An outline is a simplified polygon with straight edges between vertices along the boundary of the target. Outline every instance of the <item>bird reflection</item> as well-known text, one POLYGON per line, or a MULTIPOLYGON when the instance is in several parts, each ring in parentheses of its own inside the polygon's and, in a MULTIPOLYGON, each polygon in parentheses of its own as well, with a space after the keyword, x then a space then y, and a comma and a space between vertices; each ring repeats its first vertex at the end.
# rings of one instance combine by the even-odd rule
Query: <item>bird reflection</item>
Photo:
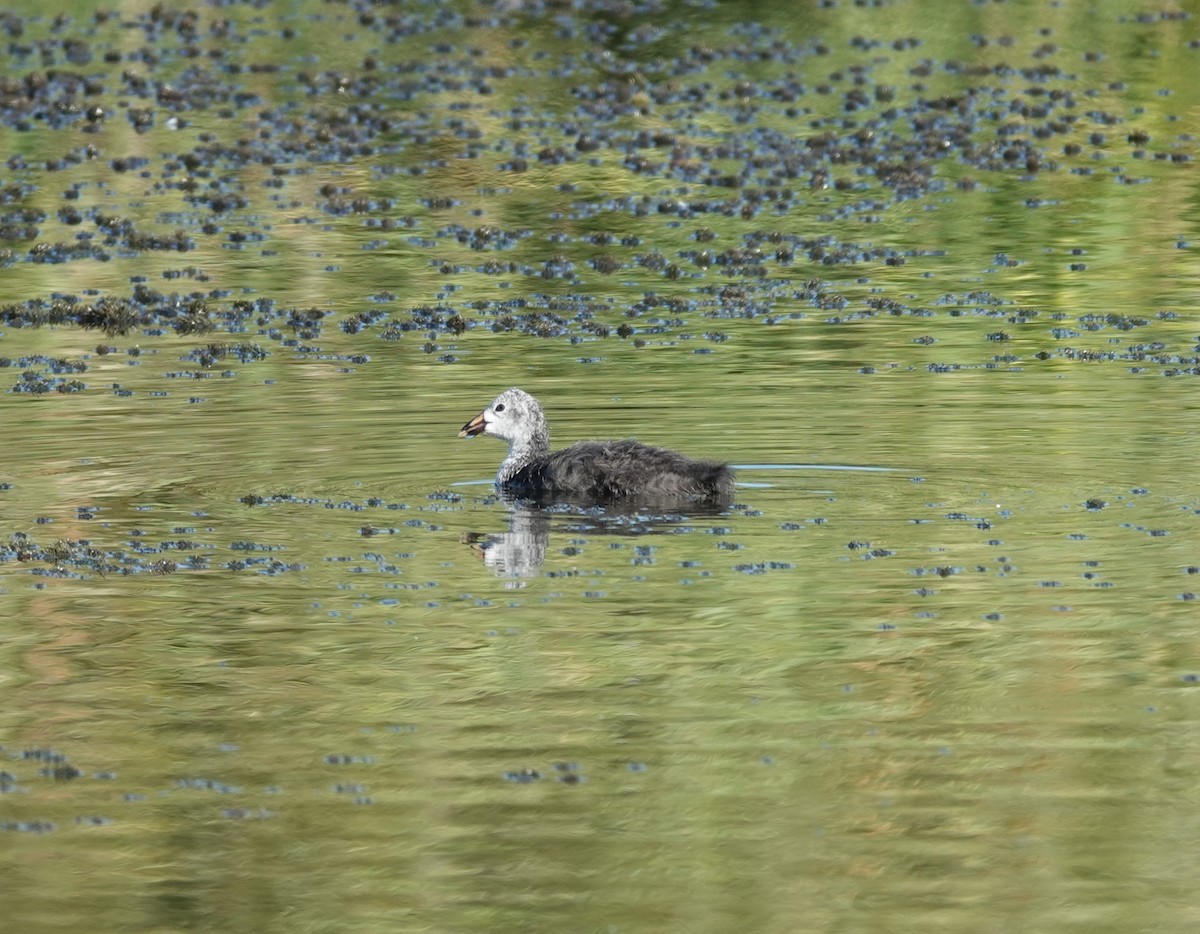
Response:
POLYGON ((470 532, 463 536, 463 542, 471 545, 478 556, 498 577, 523 578, 533 576, 544 562, 546 548, 548 544, 551 517, 548 511, 540 507, 514 506, 510 512, 508 532, 495 533, 470 532))
POLYGON ((723 507, 691 504, 685 513, 653 508, 654 504, 608 504, 603 506, 557 501, 549 505, 523 499, 505 499, 509 507, 508 530, 501 532, 474 531, 463 534, 461 541, 471 546, 477 557, 498 576, 518 581, 535 576, 544 563, 552 534, 594 534, 629 537, 661 533, 669 529, 679 529, 692 519, 718 517, 728 512, 723 507))

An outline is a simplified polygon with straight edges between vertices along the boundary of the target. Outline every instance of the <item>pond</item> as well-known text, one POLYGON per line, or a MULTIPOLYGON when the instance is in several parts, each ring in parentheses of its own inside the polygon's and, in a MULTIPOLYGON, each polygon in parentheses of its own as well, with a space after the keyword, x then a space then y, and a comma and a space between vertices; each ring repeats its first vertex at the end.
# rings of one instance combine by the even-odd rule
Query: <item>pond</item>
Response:
POLYGON ((0 861, 7 913, 23 930, 218 931, 1182 931, 1195 927, 1200 701, 1200 500, 1197 126, 1200 29, 1192 2, 1132 10, 1124 3, 340 2, 134 3, 13 3, 0 18, 0 662, 0 861), (514 501, 492 488, 505 445, 458 429, 510 385, 541 399, 555 444, 628 436, 736 468, 734 501, 715 505, 514 501))

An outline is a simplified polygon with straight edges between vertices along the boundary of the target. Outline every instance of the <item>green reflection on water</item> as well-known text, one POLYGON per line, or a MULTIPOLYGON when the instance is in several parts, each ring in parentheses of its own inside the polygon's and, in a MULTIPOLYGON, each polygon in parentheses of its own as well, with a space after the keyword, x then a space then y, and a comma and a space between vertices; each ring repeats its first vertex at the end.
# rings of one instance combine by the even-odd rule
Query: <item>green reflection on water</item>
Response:
POLYGON ((215 315, 239 300, 327 313, 315 332, 262 310, 211 334, 3 326, 1 386, 50 359, 87 362, 82 394, 0 394, 2 529, 44 547, 0 562, 0 807, 8 913, 27 930, 673 930, 1184 929, 1194 912, 1195 550, 1195 195, 1186 115, 1196 110, 1194 21, 1157 16, 1140 23, 1119 4, 896 5, 877 9, 728 4, 621 20, 607 47, 534 10, 483 30, 459 20, 381 43, 378 21, 425 22, 436 5, 202 8, 200 40, 133 27, 152 7, 129 5, 98 25, 76 6, 66 26, 28 13, 1 69, 17 90, 77 30, 101 52, 83 70, 121 89, 123 71, 176 83, 195 65, 258 102, 187 110, 171 130, 169 99, 126 92, 95 134, 40 118, 6 134, 13 185, 3 209, 42 212, 36 237, 5 240, 2 301, 130 295, 135 275, 159 291, 201 292, 215 315), (529 518, 464 482, 491 477, 502 446, 454 439, 457 428, 498 390, 517 383, 543 397, 557 442, 623 434, 752 467, 729 514, 618 521, 576 512, 529 518), (971 137, 984 168, 933 147, 901 167, 939 182, 913 196, 881 183, 886 171, 833 163, 827 188, 799 174, 743 214, 748 182, 708 185, 746 164, 734 148, 809 136, 844 119, 846 136, 902 108, 971 137), (581 94, 607 80, 630 112, 595 126, 664 136, 635 153, 672 171, 637 170, 616 147, 557 161, 540 150, 575 152, 581 94), (108 246, 108 259, 33 262, 34 244, 105 239, 95 211, 131 218, 141 234, 186 233, 195 248, 181 254, 108 246), (275 164, 187 166, 179 155, 263 133, 284 133, 275 164), (442 68, 446 83, 402 98, 341 91, 336 76, 442 68), (355 108, 390 115, 399 129, 379 153, 307 148, 321 131, 347 141, 355 108), (533 527, 535 551, 519 574, 496 574, 485 545, 533 527), (263 347, 265 360, 197 362, 196 348, 243 341, 263 347), (739 93, 739 81, 767 87, 792 72, 808 90, 795 102, 739 93), (218 212, 187 197, 210 190, 244 195, 246 205, 218 212), (847 111, 856 74, 892 90, 847 111), (654 96, 671 85, 706 88, 704 105, 654 96), (151 101, 156 125, 139 135, 123 112, 151 101), (754 52, 778 39, 802 50, 788 62, 754 52), (668 75, 664 62, 695 50, 693 74, 668 75), (73 185, 84 222, 58 216, 73 185), (514 139, 528 143, 525 171, 511 171, 514 139), (263 111, 296 113, 286 134, 263 111), (847 245, 857 262, 822 262, 847 245), (1039 129, 1072 118, 1042 146, 1039 129), (703 48, 739 51, 705 64, 703 48))

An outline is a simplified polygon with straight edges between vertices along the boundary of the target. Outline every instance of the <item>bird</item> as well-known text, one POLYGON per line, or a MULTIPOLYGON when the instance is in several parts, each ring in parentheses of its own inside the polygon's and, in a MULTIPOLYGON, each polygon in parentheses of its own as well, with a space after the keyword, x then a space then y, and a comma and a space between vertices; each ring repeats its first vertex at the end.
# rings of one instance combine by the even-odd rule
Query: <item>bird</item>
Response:
POLYGON ((557 451, 551 452, 548 426, 539 401, 527 392, 515 387, 500 393, 489 406, 463 426, 458 437, 471 438, 486 433, 507 442, 510 448, 496 475, 496 489, 511 496, 541 500, 561 498, 601 503, 625 500, 640 500, 718 503, 730 500, 734 489, 734 473, 726 464, 695 460, 673 450, 647 445, 632 439, 581 442, 557 451))

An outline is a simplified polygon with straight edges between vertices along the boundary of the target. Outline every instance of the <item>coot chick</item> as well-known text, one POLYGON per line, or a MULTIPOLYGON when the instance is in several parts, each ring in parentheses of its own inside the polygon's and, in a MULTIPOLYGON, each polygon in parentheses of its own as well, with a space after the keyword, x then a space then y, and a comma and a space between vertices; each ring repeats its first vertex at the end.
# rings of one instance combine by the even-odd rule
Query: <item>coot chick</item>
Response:
POLYGON ((497 489, 514 496, 544 500, 559 497, 603 502, 624 499, 714 502, 731 499, 734 487, 733 473, 727 465, 694 460, 672 450, 645 445, 633 439, 606 441, 584 441, 555 452, 550 452, 548 427, 537 399, 517 387, 505 391, 460 430, 460 438, 488 433, 508 442, 510 449, 496 476, 497 489))

